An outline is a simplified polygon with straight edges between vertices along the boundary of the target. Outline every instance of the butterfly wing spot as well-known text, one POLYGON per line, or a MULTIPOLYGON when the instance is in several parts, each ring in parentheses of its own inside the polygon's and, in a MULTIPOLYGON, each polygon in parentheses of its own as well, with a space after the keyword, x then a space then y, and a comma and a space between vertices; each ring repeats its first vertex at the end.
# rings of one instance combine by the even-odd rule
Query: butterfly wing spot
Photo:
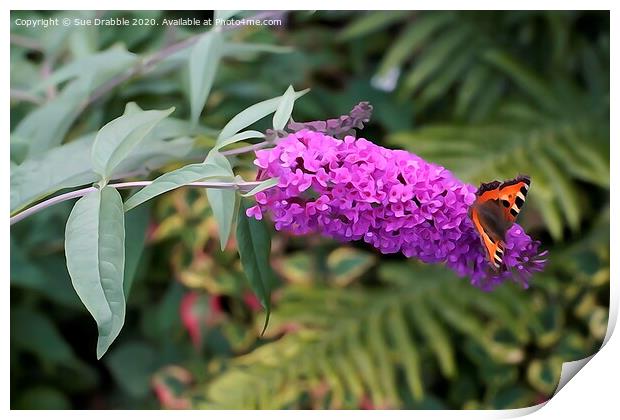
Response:
POLYGON ((522 206, 525 200, 525 195, 524 195, 520 192, 518 192, 515 200, 516 204, 520 207, 522 206))

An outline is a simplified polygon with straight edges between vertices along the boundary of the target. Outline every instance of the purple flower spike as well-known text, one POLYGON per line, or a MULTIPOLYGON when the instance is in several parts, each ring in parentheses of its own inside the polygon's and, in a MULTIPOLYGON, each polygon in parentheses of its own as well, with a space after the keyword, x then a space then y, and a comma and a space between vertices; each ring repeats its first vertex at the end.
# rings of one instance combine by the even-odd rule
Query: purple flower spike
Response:
POLYGON ((257 205, 248 215, 258 218, 267 212, 273 220, 276 229, 298 234, 318 233, 343 241, 363 240, 384 253, 402 252, 406 257, 415 257, 426 263, 444 263, 459 275, 469 277, 472 284, 485 290, 489 290, 509 278, 527 287, 532 273, 543 270, 546 252, 538 253, 540 243, 532 240, 516 223, 507 233, 504 260, 507 270, 498 274, 491 271, 479 237, 468 215, 468 209, 476 198, 476 188, 459 180, 443 167, 430 163, 407 151, 385 149, 365 139, 348 136, 338 139, 320 132, 303 129, 280 140, 275 148, 257 151, 255 163, 259 168, 259 178, 279 177, 279 185, 256 195, 257 205))

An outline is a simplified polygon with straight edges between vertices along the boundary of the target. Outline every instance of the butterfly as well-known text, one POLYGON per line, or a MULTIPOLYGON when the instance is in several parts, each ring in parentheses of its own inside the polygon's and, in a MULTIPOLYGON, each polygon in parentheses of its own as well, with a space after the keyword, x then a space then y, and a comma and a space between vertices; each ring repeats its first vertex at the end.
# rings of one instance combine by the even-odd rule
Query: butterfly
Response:
POLYGON ((481 184, 476 194, 476 199, 469 209, 469 215, 481 239, 483 246, 487 251, 489 263, 492 269, 497 272, 501 271, 504 267, 503 259, 505 248, 505 235, 517 218, 525 201, 531 182, 529 176, 523 175, 503 182, 497 181, 481 184))

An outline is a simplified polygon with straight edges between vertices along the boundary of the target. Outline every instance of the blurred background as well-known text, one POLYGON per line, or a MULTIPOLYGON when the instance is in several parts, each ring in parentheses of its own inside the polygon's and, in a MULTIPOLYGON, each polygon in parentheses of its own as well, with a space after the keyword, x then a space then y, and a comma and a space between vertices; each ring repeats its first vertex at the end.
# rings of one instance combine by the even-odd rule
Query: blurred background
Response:
MULTIPOLYGON (((562 362, 585 357, 598 350, 606 331, 609 301, 609 12, 452 11, 280 12, 281 26, 239 28, 229 35, 238 52, 222 60, 201 121, 204 131, 190 135, 191 145, 159 169, 127 179, 147 179, 200 158, 214 143, 214 135, 231 117, 253 103, 283 94, 288 84, 313 90, 295 103, 295 121, 323 120, 344 114, 362 100, 375 106, 371 121, 359 135, 385 147, 405 149, 443 165, 471 184, 529 174, 534 182, 519 223, 550 252, 546 271, 535 276, 529 289, 506 283, 490 294, 478 290, 440 266, 425 266, 398 254, 384 256, 362 243, 341 244, 318 236, 300 238, 274 233, 271 262, 279 276, 270 324, 264 336, 259 336, 265 315, 247 285, 233 240, 220 252, 217 227, 204 191, 183 187, 127 214, 127 280, 131 283, 124 330, 101 361, 95 359, 96 327, 72 288, 63 253, 64 228, 72 203, 59 204, 11 227, 11 408, 101 409, 142 408, 319 408, 496 409, 527 407, 547 400, 556 389, 562 362)), ((107 12, 13 12, 11 19, 11 130, 16 133, 25 119, 66 93, 62 82, 33 97, 29 90, 58 69, 79 62, 79 72, 108 71, 107 78, 129 67, 110 70, 114 60, 94 60, 100 52, 116 47, 146 57, 207 28, 186 26, 50 27, 44 31, 15 25, 16 18, 51 17, 210 18, 212 11, 125 11, 107 12)), ((121 115, 126 103, 134 100, 143 109, 176 107, 175 118, 189 119, 187 72, 182 57, 173 54, 151 71, 138 74, 87 104, 54 101, 51 116, 67 113, 65 144, 121 115)), ((11 135, 11 167, 21 164, 23 146, 34 139, 11 135)), ((251 155, 235 160, 237 171, 250 180, 254 175, 251 155)), ((269 128, 269 121, 261 121, 256 129, 269 128)), ((38 126, 41 136, 50 125, 38 126)))

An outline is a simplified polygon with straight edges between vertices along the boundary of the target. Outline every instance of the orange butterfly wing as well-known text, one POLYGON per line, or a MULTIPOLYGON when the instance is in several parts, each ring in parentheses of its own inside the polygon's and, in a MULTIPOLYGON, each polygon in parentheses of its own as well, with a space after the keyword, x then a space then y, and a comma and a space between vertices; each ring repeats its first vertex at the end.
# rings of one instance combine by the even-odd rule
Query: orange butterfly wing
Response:
POLYGON ((529 188, 531 182, 529 176, 519 176, 517 178, 500 183, 497 181, 487 184, 482 184, 477 194, 479 202, 485 202, 491 200, 498 200, 499 204, 503 207, 505 218, 508 221, 514 223, 525 201, 529 188))
POLYGON ((477 198, 470 210, 470 216, 488 254, 488 258, 491 265, 495 270, 500 270, 503 264, 504 244, 504 237, 507 230, 515 221, 525 201, 530 185, 530 178, 526 176, 520 176, 514 179, 503 182, 496 181, 481 185, 477 193, 477 198))
POLYGON ((503 242, 499 240, 493 240, 484 228, 479 216, 478 210, 474 208, 471 213, 471 217, 475 227, 479 233, 482 243, 488 254, 488 259, 490 263, 495 270, 499 270, 503 263, 503 255, 504 253, 503 242))

